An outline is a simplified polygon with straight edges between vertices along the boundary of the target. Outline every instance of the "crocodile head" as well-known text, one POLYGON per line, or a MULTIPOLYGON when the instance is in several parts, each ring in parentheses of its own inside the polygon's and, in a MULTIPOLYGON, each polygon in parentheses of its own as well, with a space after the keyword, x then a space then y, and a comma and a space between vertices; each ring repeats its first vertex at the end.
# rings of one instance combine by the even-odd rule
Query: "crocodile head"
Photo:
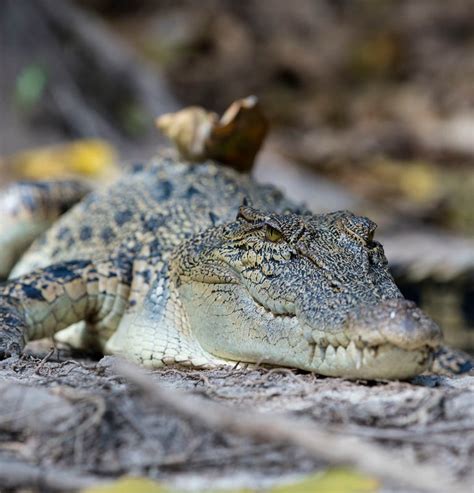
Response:
POLYGON ((376 225, 368 219, 343 211, 319 215, 278 214, 261 212, 243 205, 235 222, 212 228, 185 243, 177 253, 174 268, 174 279, 193 332, 203 348, 214 356, 237 361, 258 362, 295 367, 327 375, 354 378, 407 378, 425 370, 429 365, 433 348, 439 346, 442 336, 440 328, 411 302, 404 299, 389 272, 382 246, 373 238, 376 225))

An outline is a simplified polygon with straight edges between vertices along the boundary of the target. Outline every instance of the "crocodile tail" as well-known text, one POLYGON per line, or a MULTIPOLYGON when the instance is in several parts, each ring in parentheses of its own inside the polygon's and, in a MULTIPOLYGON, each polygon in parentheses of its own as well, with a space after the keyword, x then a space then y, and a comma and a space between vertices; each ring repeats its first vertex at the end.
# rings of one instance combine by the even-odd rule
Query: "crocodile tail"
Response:
POLYGON ((70 180, 18 182, 10 184, 7 188, 0 191, 0 280, 7 278, 14 264, 34 240, 40 236, 59 216, 78 202, 90 191, 90 187, 80 180, 70 180))

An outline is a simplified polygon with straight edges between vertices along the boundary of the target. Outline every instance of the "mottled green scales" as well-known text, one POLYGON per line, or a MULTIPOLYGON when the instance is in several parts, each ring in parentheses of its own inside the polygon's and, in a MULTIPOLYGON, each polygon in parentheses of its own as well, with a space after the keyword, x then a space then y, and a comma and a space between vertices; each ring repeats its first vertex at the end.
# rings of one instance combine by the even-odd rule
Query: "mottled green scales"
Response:
POLYGON ((0 348, 4 356, 21 351, 24 341, 53 335, 73 345, 121 355, 149 367, 178 364, 208 367, 240 361, 297 367, 324 374, 357 378, 407 378, 428 368, 441 342, 441 329, 418 308, 403 298, 389 273, 382 247, 374 238, 375 223, 346 211, 329 214, 309 214, 283 197, 277 190, 254 183, 249 177, 212 162, 191 164, 160 156, 145 166, 137 166, 114 184, 89 194, 38 238, 11 271, 10 280, 0 288, 0 348))

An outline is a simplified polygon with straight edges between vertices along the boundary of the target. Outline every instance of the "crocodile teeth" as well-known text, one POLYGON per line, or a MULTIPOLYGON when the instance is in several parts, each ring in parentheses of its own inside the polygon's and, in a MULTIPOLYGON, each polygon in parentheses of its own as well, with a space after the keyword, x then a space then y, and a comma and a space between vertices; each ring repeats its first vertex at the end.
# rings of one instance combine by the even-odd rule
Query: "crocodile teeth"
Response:
POLYGON ((360 369, 362 365, 362 350, 358 348, 357 347, 354 342, 355 341, 351 341, 347 348, 346 355, 351 358, 355 365, 356 369, 360 369))
POLYGON ((326 354, 325 355, 327 360, 328 358, 331 363, 336 357, 336 353, 335 348, 331 345, 329 345, 326 350, 326 354))
POLYGON ((336 352, 337 360, 338 364, 342 366, 346 364, 347 364, 347 359, 346 348, 342 346, 337 346, 336 348, 336 352))

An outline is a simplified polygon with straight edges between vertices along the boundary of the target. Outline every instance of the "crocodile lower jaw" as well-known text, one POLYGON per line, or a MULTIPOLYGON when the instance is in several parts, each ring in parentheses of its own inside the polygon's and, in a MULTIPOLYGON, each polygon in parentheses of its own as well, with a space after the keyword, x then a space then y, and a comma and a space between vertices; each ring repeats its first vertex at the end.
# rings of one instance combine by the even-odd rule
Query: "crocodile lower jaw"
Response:
POLYGON ((264 364, 297 368, 324 375, 354 379, 406 379, 417 375, 427 369, 430 363, 432 350, 429 343, 410 348, 398 347, 388 341, 373 327, 378 339, 364 342, 356 331, 354 338, 347 332, 318 329, 307 325, 302 326, 297 314, 293 313, 290 307, 283 304, 273 307, 265 306, 240 285, 233 285, 232 289, 225 283, 198 282, 181 283, 179 294, 189 317, 190 331, 209 358, 221 361, 264 364))
MULTIPOLYGON (((371 348, 364 348, 356 358, 351 353, 351 343, 348 347, 327 345, 324 356, 317 357, 296 363, 289 364, 285 361, 271 361, 263 358, 258 361, 245 361, 245 359, 233 360, 222 357, 215 361, 215 365, 234 365, 238 363, 243 363, 251 366, 256 365, 284 366, 294 367, 319 374, 319 375, 349 379, 376 380, 405 380, 413 377, 428 369, 432 360, 432 348, 424 347, 419 350, 409 351, 387 344, 371 348)), ((208 367, 214 367, 213 363, 208 367)))
POLYGON ((387 343, 376 346, 360 348, 352 341, 346 346, 336 346, 328 345, 324 348, 317 345, 311 348, 311 355, 309 364, 305 369, 329 376, 337 376, 354 379, 404 379, 412 377, 426 370, 429 366, 432 356, 432 348, 426 345, 415 350, 406 350, 387 343))
MULTIPOLYGON (((323 337, 320 343, 315 335, 304 338, 308 341, 309 349, 309 355, 297 364, 299 368, 327 376, 342 377, 352 379, 407 379, 427 370, 431 362, 433 347, 427 345, 414 349, 401 348, 389 342, 383 341, 376 345, 366 345, 362 342, 350 341, 349 337, 345 338, 349 343, 335 345, 328 342, 328 337, 323 337)), ((266 317, 289 321, 297 315, 289 309, 276 313, 270 308, 252 296, 252 300, 259 309, 264 310, 266 317)), ((278 362, 267 361, 271 364, 278 364, 278 362)), ((280 364, 285 365, 284 360, 280 364)))

